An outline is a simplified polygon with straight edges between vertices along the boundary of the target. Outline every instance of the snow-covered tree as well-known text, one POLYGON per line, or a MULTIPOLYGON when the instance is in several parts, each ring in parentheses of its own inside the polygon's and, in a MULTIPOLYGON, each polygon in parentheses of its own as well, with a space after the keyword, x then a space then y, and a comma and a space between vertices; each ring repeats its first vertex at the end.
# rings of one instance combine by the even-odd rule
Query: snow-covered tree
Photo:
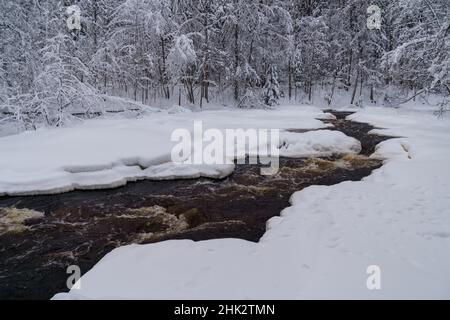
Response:
POLYGON ((80 79, 84 77, 89 77, 89 70, 83 62, 71 54, 75 48, 76 45, 70 36, 61 33, 49 39, 47 44, 41 51, 44 68, 37 76, 35 81, 31 104, 28 110, 39 117, 33 120, 44 120, 48 125, 61 126, 72 113, 83 112, 88 114, 90 110, 98 100, 95 99, 96 93, 95 89, 80 79))
POLYGON ((175 84, 179 82, 183 84, 187 97, 189 103, 193 104, 195 103, 194 92, 194 73, 196 68, 197 56, 193 46, 193 41, 185 35, 182 35, 175 38, 173 46, 168 55, 169 73, 175 84))
POLYGON ((426 0, 403 1, 395 6, 391 4, 387 7, 393 16, 391 36, 395 38, 396 44, 385 53, 382 63, 391 71, 389 80, 394 85, 408 89, 412 92, 410 97, 414 97, 419 93, 433 91, 450 94, 449 86, 450 78, 450 5, 448 1, 442 0, 430 1, 426 0))
POLYGON ((263 90, 263 100, 266 105, 271 107, 272 106, 276 105, 281 97, 281 92, 280 87, 278 81, 278 75, 276 69, 276 67, 272 66, 269 69, 266 79, 266 81, 263 90))

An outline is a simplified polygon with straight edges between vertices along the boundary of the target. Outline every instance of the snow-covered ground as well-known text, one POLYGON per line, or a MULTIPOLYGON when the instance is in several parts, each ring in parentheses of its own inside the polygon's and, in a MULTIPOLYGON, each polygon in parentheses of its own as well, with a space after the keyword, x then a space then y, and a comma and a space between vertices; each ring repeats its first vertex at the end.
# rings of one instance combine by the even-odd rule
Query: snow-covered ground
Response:
MULTIPOLYGON (((212 128, 223 129, 253 128, 257 129, 324 128, 325 124, 315 118, 327 117, 319 109, 306 106, 287 106, 274 110, 220 110, 200 112, 185 112, 179 108, 173 108, 163 112, 153 112, 139 119, 123 119, 118 118, 90 120, 72 127, 57 129, 43 129, 0 138, 0 195, 50 194, 70 191, 76 189, 90 189, 114 187, 141 179, 165 179, 207 177, 223 178, 234 170, 234 165, 221 164, 212 166, 198 165, 186 165, 171 162, 171 150, 177 143, 171 141, 171 134, 175 129, 182 128, 192 131, 194 121, 202 120, 204 129, 212 128)), ((339 132, 327 130, 320 130, 316 132, 296 133, 282 131, 280 135, 281 154, 288 156, 301 156, 330 155, 334 153, 352 153, 359 151, 359 142, 339 132)))
MULTIPOLYGON (((333 186, 312 186, 294 194, 291 199, 291 206, 269 221, 267 231, 258 244, 236 239, 224 239, 195 242, 186 240, 168 241, 146 245, 132 245, 115 249, 81 278, 81 289, 56 295, 54 299, 100 298, 203 299, 237 299, 360 298, 367 299, 390 298, 450 298, 450 169, 450 119, 438 119, 429 112, 413 110, 406 111, 374 107, 359 111, 350 118, 385 128, 376 132, 402 137, 383 142, 373 156, 386 158, 384 166, 362 181, 341 183, 333 186), (366 272, 370 265, 380 266, 381 290, 367 290, 366 281, 369 276, 366 272)), ((311 118, 317 116, 319 110, 298 108, 285 117, 275 111, 270 120, 273 126, 310 128, 321 126, 311 118)), ((244 113, 238 117, 230 113, 230 124, 242 125, 251 119, 261 119, 263 111, 244 113)), ((148 130, 157 130, 166 125, 162 123, 157 127, 148 130)), ((124 122, 113 122, 119 129, 124 122)))

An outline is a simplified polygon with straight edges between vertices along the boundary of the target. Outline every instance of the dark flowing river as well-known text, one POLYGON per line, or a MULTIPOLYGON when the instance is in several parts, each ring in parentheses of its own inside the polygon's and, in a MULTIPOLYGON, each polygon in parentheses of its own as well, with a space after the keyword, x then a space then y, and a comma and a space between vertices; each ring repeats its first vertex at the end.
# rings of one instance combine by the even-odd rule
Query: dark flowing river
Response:
POLYGON ((382 165, 381 161, 368 158, 377 144, 391 137, 367 134, 373 129, 371 125, 344 120, 351 113, 341 112, 332 112, 338 120, 322 120, 335 126, 330 130, 338 130, 359 140, 363 147, 360 155, 344 155, 326 158, 291 159, 281 157, 279 174, 271 176, 260 176, 258 165, 237 165, 233 174, 222 180, 203 179, 162 181, 140 181, 115 189, 88 191, 77 191, 56 195, 0 198, 0 299, 50 299, 55 293, 66 291, 67 266, 78 265, 85 273, 106 254, 117 247, 133 243, 148 243, 172 239, 191 239, 195 241, 230 237, 256 241, 264 234, 266 221, 288 206, 291 193, 312 185, 331 185, 349 180, 358 181, 382 165))

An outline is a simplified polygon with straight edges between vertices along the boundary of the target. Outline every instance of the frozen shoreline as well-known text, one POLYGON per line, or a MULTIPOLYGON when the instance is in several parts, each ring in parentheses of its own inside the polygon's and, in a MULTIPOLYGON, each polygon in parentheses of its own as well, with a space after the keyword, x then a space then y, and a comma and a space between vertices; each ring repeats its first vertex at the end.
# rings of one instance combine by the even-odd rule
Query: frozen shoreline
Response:
POLYGON ((450 251, 450 198, 448 194, 450 172, 446 166, 450 159, 450 128, 448 120, 439 120, 425 112, 411 112, 380 108, 367 108, 349 118, 386 128, 377 132, 405 137, 382 142, 373 156, 386 158, 385 165, 361 182, 346 182, 331 186, 313 186, 291 195, 291 206, 282 211, 281 216, 270 219, 267 224, 267 231, 258 244, 236 239, 224 239, 196 242, 185 240, 164 242, 146 245, 133 245, 117 248, 81 278, 82 289, 56 295, 53 299, 103 298, 130 299, 306 299, 330 298, 343 299, 450 298, 450 281, 448 274, 450 259, 446 252, 450 251), (378 265, 381 269, 382 289, 370 291, 366 288, 367 268, 371 265, 378 265))
POLYGON ((142 119, 128 119, 92 120, 70 128, 41 130, 0 138, 0 196, 54 194, 76 190, 113 188, 125 185, 127 182, 148 179, 158 180, 185 179, 204 177, 221 179, 232 173, 234 169, 234 164, 212 165, 184 165, 170 162, 171 149, 176 144, 171 141, 171 133, 178 128, 192 129, 194 121, 202 120, 206 127, 222 130, 233 128, 272 128, 281 129, 280 143, 284 145, 280 152, 282 156, 293 157, 326 156, 338 153, 358 153, 359 144, 357 141, 339 132, 324 130, 301 133, 284 132, 283 129, 297 128, 308 129, 326 128, 325 124, 316 119, 331 116, 322 113, 320 109, 304 106, 290 107, 273 110, 224 110, 193 113, 172 114, 154 113, 142 119))

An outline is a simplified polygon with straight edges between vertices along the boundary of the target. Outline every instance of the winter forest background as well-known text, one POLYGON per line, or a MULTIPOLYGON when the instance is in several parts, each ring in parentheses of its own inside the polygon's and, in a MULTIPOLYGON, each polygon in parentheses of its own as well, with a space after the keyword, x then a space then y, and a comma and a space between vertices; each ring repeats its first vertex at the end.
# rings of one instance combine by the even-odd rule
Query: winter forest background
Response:
POLYGON ((245 108, 272 106, 280 99, 312 103, 314 93, 320 93, 321 100, 313 103, 331 106, 338 95, 344 95, 348 105, 374 104, 396 106, 409 100, 435 95, 441 97, 433 106, 444 111, 449 100, 450 0, 336 0, 332 1, 312 0, 83 0, 76 1, 36 0, 0 0, 0 124, 12 122, 23 130, 46 126, 59 126, 77 117, 91 117, 108 112, 129 110, 138 112, 146 105, 181 105, 198 109, 213 104, 245 108), (75 4, 81 8, 81 31, 70 31, 67 26, 68 7, 75 4), (369 5, 381 7, 381 29, 368 29, 367 24, 369 5))

